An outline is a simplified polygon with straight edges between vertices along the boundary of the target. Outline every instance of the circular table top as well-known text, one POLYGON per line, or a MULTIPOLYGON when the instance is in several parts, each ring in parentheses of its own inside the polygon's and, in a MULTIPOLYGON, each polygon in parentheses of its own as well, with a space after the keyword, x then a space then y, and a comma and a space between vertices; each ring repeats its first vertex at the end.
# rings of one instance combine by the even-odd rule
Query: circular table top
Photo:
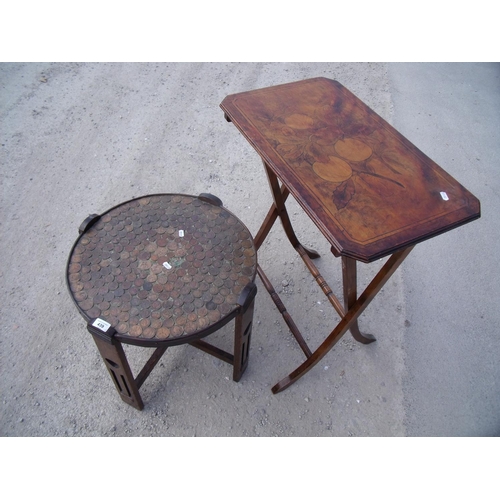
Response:
POLYGON ((127 343, 145 345, 159 341, 177 343, 188 342, 207 330, 212 331, 231 319, 239 307, 238 299, 245 286, 254 280, 256 274, 257 256, 251 234, 241 221, 226 209, 193 196, 173 194, 147 195, 125 202, 102 214, 98 220, 80 235, 73 247, 68 260, 66 277, 69 291, 79 311, 88 322, 98 317, 111 324, 116 331, 115 337, 127 343))

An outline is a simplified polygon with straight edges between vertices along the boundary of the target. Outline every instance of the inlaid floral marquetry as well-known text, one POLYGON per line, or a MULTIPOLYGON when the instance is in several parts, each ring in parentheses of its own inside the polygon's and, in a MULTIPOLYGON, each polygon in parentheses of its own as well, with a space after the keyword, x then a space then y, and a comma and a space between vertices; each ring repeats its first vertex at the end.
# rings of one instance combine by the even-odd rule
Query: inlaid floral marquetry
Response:
POLYGON ((479 217, 479 201, 445 171, 413 145, 390 125, 338 82, 324 78, 315 78, 309 80, 230 95, 220 105, 228 117, 250 142, 324 233, 338 253, 364 261, 371 261, 479 217))

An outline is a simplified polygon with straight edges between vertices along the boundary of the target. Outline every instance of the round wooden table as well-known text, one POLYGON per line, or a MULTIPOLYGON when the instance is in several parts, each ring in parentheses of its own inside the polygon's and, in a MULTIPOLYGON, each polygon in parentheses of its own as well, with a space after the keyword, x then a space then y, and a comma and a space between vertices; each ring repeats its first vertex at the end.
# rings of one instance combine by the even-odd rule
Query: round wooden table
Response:
POLYGON ((241 221, 222 206, 222 201, 211 195, 203 194, 198 197, 180 194, 157 194, 130 200, 114 207, 101 215, 91 215, 80 225, 80 234, 70 253, 66 274, 68 289, 77 309, 84 318, 122 399, 140 410, 144 406, 138 390, 168 347, 188 343, 205 351, 233 365, 233 380, 239 380, 247 367, 256 287, 257 255, 251 234, 241 221), (157 348, 138 376, 134 378, 122 347, 122 343, 157 348), (234 353, 230 354, 200 340, 235 319, 234 353))

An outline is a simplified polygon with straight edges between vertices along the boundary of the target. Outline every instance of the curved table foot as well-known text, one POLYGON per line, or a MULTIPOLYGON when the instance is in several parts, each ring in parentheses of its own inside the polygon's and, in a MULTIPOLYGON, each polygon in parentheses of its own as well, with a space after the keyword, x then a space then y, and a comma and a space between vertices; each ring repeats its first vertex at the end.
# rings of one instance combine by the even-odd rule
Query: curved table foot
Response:
POLYGON ((350 331, 354 339, 359 342, 363 344, 368 344, 372 343, 376 341, 376 339, 373 335, 364 333, 362 333, 359 329, 357 322, 356 321, 355 325, 351 326, 350 331))
POLYGON ((368 304, 373 297, 370 295, 360 298, 349 315, 344 316, 337 326, 328 336, 318 348, 300 366, 287 376, 280 381, 271 389, 274 395, 286 389, 300 378, 316 365, 331 349, 342 337, 347 331, 356 321, 357 317, 368 304))
POLYGON ((314 250, 306 247, 300 244, 300 245, 303 249, 310 259, 315 259, 320 258, 320 254, 314 250))
POLYGON ((294 380, 291 379, 289 375, 279 382, 274 386, 271 388, 273 394, 276 394, 284 390, 293 384, 294 380))
MULTIPOLYGON (((329 350, 333 346, 329 346, 329 348, 325 350, 321 350, 321 348, 314 352, 312 356, 305 361, 295 370, 272 387, 272 393, 276 394, 286 389, 299 379, 319 362, 329 350)), ((336 340, 338 340, 342 335, 341 333, 336 340)))
POLYGON ((273 394, 277 394, 290 386, 316 365, 332 348, 348 330, 358 337, 356 340, 365 343, 373 342, 374 338, 360 332, 357 323, 358 318, 374 298, 411 251, 413 247, 408 247, 404 249, 394 253, 376 275, 357 300, 352 303, 353 297, 353 278, 352 263, 344 258, 344 276, 351 279, 344 280, 348 286, 345 285, 346 297, 346 302, 350 306, 336 327, 316 350, 295 370, 276 384, 272 389, 273 394))

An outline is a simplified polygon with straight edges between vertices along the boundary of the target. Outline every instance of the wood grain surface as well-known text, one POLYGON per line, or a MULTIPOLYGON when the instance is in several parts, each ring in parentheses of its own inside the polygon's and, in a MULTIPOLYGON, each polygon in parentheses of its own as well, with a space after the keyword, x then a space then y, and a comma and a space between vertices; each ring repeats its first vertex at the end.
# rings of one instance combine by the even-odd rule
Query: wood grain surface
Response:
POLYGON ((347 89, 336 81, 324 78, 316 78, 227 96, 221 104, 228 120, 232 121, 289 190, 327 238, 339 254, 367 262, 372 261, 478 218, 480 214, 480 203, 471 193, 347 89))

